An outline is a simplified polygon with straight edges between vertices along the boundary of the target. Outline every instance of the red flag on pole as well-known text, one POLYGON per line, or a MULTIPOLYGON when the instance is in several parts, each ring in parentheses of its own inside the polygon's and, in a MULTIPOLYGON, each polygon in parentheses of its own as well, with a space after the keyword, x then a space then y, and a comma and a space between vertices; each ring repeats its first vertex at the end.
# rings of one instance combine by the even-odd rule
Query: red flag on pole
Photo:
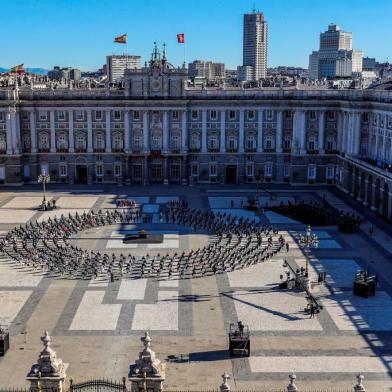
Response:
POLYGON ((115 37, 114 42, 115 43, 126 44, 127 42, 127 33, 124 34, 117 37, 115 37))
POLYGON ((183 44, 185 43, 185 34, 183 33, 179 33, 181 34, 177 34, 177 39, 178 43, 183 44))

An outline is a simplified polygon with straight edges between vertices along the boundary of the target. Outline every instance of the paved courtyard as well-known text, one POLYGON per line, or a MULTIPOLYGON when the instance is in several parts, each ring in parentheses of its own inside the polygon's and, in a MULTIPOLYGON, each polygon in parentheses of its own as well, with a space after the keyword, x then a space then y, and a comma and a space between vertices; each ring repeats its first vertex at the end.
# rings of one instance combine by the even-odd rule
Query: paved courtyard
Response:
MULTIPOLYGON (((99 276, 95 279, 80 281, 45 277, 40 273, 11 262, 4 258, 0 259, 0 323, 9 325, 11 333, 11 349, 4 358, 0 358, 0 387, 24 387, 26 374, 41 348, 40 337, 45 329, 53 336, 53 345, 59 357, 69 364, 68 374, 76 381, 102 377, 119 380, 127 375, 128 367, 137 357, 141 347, 140 337, 145 330, 149 330, 153 339, 152 346, 160 359, 167 360, 166 384, 169 389, 177 389, 204 390, 218 387, 223 371, 230 373, 232 389, 281 388, 287 384, 289 373, 296 372, 298 387, 305 386, 302 390, 331 388, 349 390, 354 384, 356 372, 364 372, 367 390, 381 390, 391 388, 392 310, 392 279, 390 235, 375 224, 375 235, 370 238, 367 230, 369 223, 357 234, 342 234, 333 226, 312 228, 319 238, 319 248, 310 253, 310 274, 314 291, 324 306, 324 310, 313 319, 303 312, 307 303, 303 292, 279 289, 280 275, 285 276, 284 259, 297 269, 305 265, 305 258, 297 243, 298 236, 306 230, 303 224, 267 210, 263 218, 279 229, 291 246, 289 252, 283 251, 270 260, 245 269, 206 278, 181 280, 125 279, 110 282, 99 276), (230 324, 239 320, 249 326, 251 333, 251 358, 228 358, 227 334, 230 324), (379 276, 380 286, 375 297, 364 299, 352 296, 352 279, 359 268, 366 268, 379 276), (170 358, 181 354, 190 358, 188 363, 171 362, 170 358), (317 284, 318 272, 327 272, 327 285, 317 284)), ((56 211, 40 212, 36 209, 41 200, 40 192, 18 190, 0 192, 0 235, 4 235, 13 226, 94 209, 116 208, 116 200, 134 200, 142 212, 152 217, 151 222, 109 226, 83 231, 71 239, 72 243, 84 249, 117 254, 171 254, 201 248, 214 238, 206 232, 193 232, 191 228, 161 223, 159 213, 169 200, 186 200, 192 207, 233 214, 240 218, 258 219, 253 212, 242 210, 247 194, 255 190, 187 187, 112 187, 108 192, 50 190, 48 197, 60 207, 56 211), (156 244, 124 244, 122 239, 126 234, 136 232, 142 228, 163 235, 163 242, 156 244)), ((319 200, 323 196, 338 198, 326 191, 279 189, 277 203, 303 198, 319 200)), ((264 193, 259 200, 264 205, 272 205, 264 193)), ((339 206, 344 206, 344 201, 339 199, 339 206)))

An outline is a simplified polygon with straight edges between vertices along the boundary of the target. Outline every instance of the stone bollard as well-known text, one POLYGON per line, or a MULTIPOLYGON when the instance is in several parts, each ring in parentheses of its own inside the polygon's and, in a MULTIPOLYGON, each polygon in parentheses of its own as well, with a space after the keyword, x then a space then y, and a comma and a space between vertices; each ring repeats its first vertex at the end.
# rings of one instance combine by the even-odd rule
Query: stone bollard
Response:
POLYGON ((40 338, 43 343, 44 347, 43 351, 39 355, 37 363, 33 364, 26 378, 30 383, 30 391, 32 392, 45 390, 49 390, 53 392, 65 392, 66 390, 65 384, 66 376, 66 370, 69 364, 64 364, 61 359, 57 358, 56 353, 50 346, 52 340, 48 332, 45 330, 44 336, 40 338))
POLYGON ((290 374, 289 376, 290 382, 287 387, 287 392, 295 392, 299 390, 295 384, 296 376, 295 374, 290 374))
POLYGON ((155 356, 155 352, 151 348, 151 343, 152 339, 147 331, 141 339, 144 345, 144 350, 139 353, 139 359, 135 361, 135 364, 131 365, 129 371, 128 378, 131 383, 131 392, 142 392, 146 391, 153 392, 161 392, 163 388, 163 383, 165 379, 165 365, 155 356))
POLYGON ((227 381, 228 379, 229 381, 230 377, 226 372, 222 375, 223 382, 220 386, 220 392, 229 392, 230 390, 230 386, 227 381))
POLYGON ((354 387, 354 392, 364 392, 366 391, 364 386, 362 382, 364 378, 364 376, 363 375, 359 373, 356 377, 357 379, 357 383, 354 387))

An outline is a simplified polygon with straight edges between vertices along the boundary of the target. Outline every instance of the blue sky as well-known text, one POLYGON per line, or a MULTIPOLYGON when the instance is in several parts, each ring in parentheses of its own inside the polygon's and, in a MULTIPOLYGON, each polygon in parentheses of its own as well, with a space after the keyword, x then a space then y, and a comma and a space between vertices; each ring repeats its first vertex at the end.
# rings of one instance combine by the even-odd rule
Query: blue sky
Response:
POLYGON ((129 40, 128 52, 142 56, 143 60, 148 60, 155 39, 160 43, 166 42, 170 61, 177 66, 183 61, 183 47, 176 42, 176 34, 182 32, 186 34, 186 60, 203 59, 225 62, 229 69, 242 63, 242 33, 243 13, 251 11, 254 5, 264 13, 269 24, 269 66, 284 65, 307 66, 309 52, 318 48, 319 33, 331 22, 339 24, 343 30, 353 32, 353 47, 364 50, 366 56, 375 57, 381 61, 392 60, 392 0, 210 0, 14 0, 10 1, 0 0, 2 15, 0 27, 0 66, 9 67, 23 62, 27 67, 41 67, 50 68, 54 65, 75 66, 83 70, 98 69, 105 61, 105 55, 113 53, 123 53, 125 46, 112 43, 114 36, 127 32, 129 40))

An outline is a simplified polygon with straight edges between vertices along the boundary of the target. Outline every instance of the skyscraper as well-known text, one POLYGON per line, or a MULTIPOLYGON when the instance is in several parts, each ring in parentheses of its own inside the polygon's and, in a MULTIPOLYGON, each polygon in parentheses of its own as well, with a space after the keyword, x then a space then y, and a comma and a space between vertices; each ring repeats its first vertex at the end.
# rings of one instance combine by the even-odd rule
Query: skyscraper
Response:
POLYGON ((118 82, 122 80, 124 76, 125 69, 140 69, 140 61, 141 57, 132 55, 111 55, 107 57, 107 63, 106 61, 107 68, 107 74, 108 78, 111 83, 118 82))
POLYGON ((252 13, 244 15, 243 40, 243 67, 252 67, 252 79, 255 80, 266 77, 267 71, 268 38, 268 24, 264 17, 263 13, 253 11, 252 13))

